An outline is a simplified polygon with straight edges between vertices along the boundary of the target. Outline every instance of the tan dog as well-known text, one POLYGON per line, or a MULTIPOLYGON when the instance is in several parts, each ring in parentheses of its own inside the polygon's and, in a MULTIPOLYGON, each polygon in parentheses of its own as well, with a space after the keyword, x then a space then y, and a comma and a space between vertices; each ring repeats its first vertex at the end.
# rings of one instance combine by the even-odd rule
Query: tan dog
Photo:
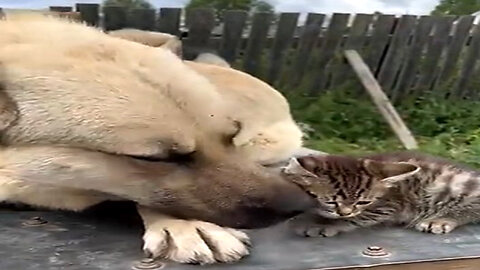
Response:
MULTIPOLYGON (((193 61, 185 61, 186 65, 207 79, 213 84, 226 102, 232 113, 231 118, 242 124, 240 131, 233 139, 233 143, 239 151, 251 159, 265 165, 276 163, 287 159, 295 154, 302 147, 302 133, 300 129, 292 118, 288 102, 279 92, 266 83, 246 73, 231 68, 225 60, 211 53, 202 53, 193 61)), ((182 44, 175 36, 157 32, 152 32, 140 30, 123 29, 109 32, 113 36, 151 46, 169 50, 175 53, 181 50, 182 44), (165 44, 175 44, 175 46, 169 46, 165 44)))
POLYGON ((311 206, 312 201, 299 188, 252 162, 233 147, 232 140, 239 133, 236 120, 231 117, 237 114, 212 83, 193 70, 172 53, 106 35, 98 30, 78 24, 32 16, 21 16, 0 22, 0 60, 5 72, 1 78, 1 88, 18 110, 18 119, 8 124, 3 132, 4 143, 10 146, 0 150, 0 195, 3 200, 54 208, 81 210, 102 201, 112 199, 129 199, 137 201, 146 227, 144 249, 154 256, 162 256, 176 261, 205 263, 235 261, 248 254, 246 234, 221 226, 251 228, 265 226, 289 217, 311 206), (186 156, 189 160, 181 162, 150 162, 130 158, 137 157, 150 159, 171 158, 172 154, 186 156))

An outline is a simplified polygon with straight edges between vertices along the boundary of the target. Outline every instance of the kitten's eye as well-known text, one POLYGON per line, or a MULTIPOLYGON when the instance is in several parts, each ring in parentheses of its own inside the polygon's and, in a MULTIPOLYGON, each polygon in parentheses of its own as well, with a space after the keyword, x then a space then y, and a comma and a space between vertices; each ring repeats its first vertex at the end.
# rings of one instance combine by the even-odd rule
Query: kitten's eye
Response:
POLYGON ((359 201, 358 200, 357 205, 367 205, 373 202, 371 201, 359 201))

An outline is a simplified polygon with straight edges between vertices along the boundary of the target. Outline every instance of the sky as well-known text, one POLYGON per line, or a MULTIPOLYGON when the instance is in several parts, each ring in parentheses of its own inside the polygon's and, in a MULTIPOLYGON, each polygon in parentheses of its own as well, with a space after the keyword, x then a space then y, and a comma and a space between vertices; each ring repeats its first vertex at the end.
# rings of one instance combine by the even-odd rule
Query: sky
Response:
MULTIPOLYGON (((392 14, 408 14, 421 15, 428 14, 437 4, 440 0, 266 0, 275 6, 276 11, 281 12, 300 12, 305 13, 309 12, 324 13, 342 12, 347 13, 372 13, 376 11, 392 14)), ((0 7, 7 8, 45 8, 52 5, 68 6, 72 6, 76 3, 97 3, 102 2, 99 0, 0 0, 0 7)), ((157 7, 182 7, 190 0, 151 0, 149 1, 157 7)))

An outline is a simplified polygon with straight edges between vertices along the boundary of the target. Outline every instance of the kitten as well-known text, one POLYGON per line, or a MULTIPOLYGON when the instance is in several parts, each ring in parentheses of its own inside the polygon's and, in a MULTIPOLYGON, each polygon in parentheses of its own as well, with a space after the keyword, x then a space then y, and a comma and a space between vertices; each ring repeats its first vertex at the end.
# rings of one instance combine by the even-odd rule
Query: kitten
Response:
POLYGON ((480 172, 442 159, 412 152, 397 152, 358 157, 330 155, 313 155, 290 159, 289 164, 281 170, 287 178, 300 186, 308 193, 317 199, 317 206, 312 212, 317 221, 313 224, 297 228, 297 232, 307 236, 333 236, 341 232, 348 232, 360 227, 367 227, 379 224, 403 224, 407 227, 413 227, 420 231, 437 234, 448 233, 457 227, 472 222, 480 221, 480 172))

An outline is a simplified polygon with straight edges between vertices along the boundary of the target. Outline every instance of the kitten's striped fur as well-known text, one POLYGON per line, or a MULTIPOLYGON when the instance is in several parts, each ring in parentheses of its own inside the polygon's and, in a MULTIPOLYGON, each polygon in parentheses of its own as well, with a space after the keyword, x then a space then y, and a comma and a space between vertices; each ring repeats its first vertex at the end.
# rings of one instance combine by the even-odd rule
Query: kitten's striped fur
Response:
POLYGON ((290 164, 283 169, 284 174, 292 181, 298 184, 307 192, 318 199, 318 206, 315 210, 315 214, 321 217, 314 223, 296 229, 306 236, 332 236, 340 232, 347 232, 359 227, 366 227, 382 223, 403 224, 421 231, 438 234, 450 232, 458 226, 473 222, 480 221, 480 171, 439 158, 413 152, 395 152, 357 157, 332 155, 316 156, 307 156, 290 160, 290 164))

